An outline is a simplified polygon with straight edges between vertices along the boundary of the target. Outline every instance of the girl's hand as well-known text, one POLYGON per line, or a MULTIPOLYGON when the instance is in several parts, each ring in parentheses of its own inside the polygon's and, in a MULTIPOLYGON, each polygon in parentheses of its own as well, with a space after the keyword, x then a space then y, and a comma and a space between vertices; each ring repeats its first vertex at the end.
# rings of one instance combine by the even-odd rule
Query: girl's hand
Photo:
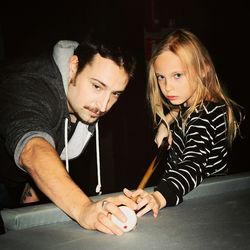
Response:
POLYGON ((152 210, 153 212, 153 216, 156 218, 158 215, 160 209, 166 205, 166 202, 164 197, 158 191, 151 193, 149 193, 141 189, 139 189, 133 192, 125 188, 123 191, 126 196, 134 200, 135 200, 138 205, 137 210, 138 210, 137 215, 139 217, 140 217, 152 210))
POLYGON ((168 129, 164 123, 161 123, 158 128, 155 138, 155 140, 154 140, 157 145, 158 149, 159 148, 163 140, 163 139, 167 137, 168 138, 168 142, 169 146, 170 147, 172 143, 172 132, 168 129))

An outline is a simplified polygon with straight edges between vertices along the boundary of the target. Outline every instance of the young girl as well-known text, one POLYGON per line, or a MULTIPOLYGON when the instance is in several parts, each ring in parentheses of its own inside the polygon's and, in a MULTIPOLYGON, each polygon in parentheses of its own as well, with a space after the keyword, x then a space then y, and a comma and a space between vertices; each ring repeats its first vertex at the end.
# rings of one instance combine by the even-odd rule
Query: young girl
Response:
POLYGON ((168 157, 167 161, 163 163, 165 168, 164 173, 153 193, 149 193, 143 190, 139 189, 134 192, 125 189, 123 193, 132 198, 137 196, 138 208, 142 208, 138 213, 139 217, 151 210, 156 218, 160 208, 167 206, 174 206, 180 204, 183 200, 183 196, 190 192, 200 184, 206 177, 223 174, 227 173, 227 160, 228 152, 236 135, 241 117, 241 107, 228 97, 221 87, 213 64, 208 52, 195 35, 188 31, 183 29, 177 29, 167 36, 156 48, 149 63, 148 96, 152 112, 154 124, 159 125, 158 132, 156 136, 156 142, 159 146, 163 137, 168 136, 171 138, 172 142, 168 152, 168 157), (240 119, 236 119, 236 113, 240 119), (160 126, 158 121, 160 117, 160 126))

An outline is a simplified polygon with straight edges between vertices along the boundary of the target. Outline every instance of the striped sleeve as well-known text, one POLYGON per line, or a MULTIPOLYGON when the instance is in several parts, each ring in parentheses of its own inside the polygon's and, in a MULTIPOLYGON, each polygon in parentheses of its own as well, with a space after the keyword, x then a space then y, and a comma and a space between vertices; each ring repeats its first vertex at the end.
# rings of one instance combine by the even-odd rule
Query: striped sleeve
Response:
POLYGON ((226 160, 227 152, 225 135, 226 133, 225 110, 220 107, 222 106, 215 106, 210 109, 205 108, 200 112, 191 115, 186 126, 185 134, 179 129, 175 128, 173 134, 173 142, 169 154, 165 167, 164 175, 155 189, 163 194, 167 202, 167 206, 172 206, 177 205, 183 201, 183 196, 190 192, 200 184, 203 180, 205 178, 215 173, 223 171, 226 167, 226 160))

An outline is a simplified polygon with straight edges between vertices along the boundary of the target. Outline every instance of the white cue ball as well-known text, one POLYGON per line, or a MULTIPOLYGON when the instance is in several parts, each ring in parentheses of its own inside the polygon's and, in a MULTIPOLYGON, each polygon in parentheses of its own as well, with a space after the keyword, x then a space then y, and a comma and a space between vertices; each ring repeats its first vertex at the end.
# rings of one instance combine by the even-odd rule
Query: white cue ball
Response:
POLYGON ((127 221, 124 223, 122 222, 116 217, 112 214, 111 219, 113 222, 114 223, 121 228, 124 232, 128 232, 132 230, 136 225, 137 221, 137 217, 135 212, 133 210, 126 206, 119 206, 120 209, 124 214, 127 218, 127 221))

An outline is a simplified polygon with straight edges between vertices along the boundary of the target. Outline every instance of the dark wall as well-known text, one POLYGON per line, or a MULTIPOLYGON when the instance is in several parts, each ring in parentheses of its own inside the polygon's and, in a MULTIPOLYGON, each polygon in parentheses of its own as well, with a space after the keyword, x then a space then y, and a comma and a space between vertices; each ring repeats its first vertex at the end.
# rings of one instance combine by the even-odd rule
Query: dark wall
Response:
MULTIPOLYGON (((100 122, 101 158, 103 189, 104 193, 120 190, 124 187, 135 188, 146 170, 155 153, 156 148, 153 142, 153 134, 145 98, 146 76, 144 50, 144 31, 152 35, 156 35, 171 24, 188 28, 199 36, 211 54, 220 78, 227 88, 232 98, 249 110, 249 103, 247 96, 246 87, 248 83, 248 64, 246 59, 247 47, 247 38, 249 7, 247 1, 237 1, 233 3, 221 4, 211 1, 183 1, 147 0, 143 1, 121 0, 114 0, 110 1, 82 1, 78 3, 62 3, 56 7, 50 6, 36 2, 27 6, 23 3, 14 7, 7 3, 6 7, 1 7, 0 26, 2 49, 0 60, 9 60, 28 55, 37 55, 51 48, 58 40, 65 39, 79 40, 90 29, 102 30, 115 38, 119 35, 134 52, 138 63, 135 77, 130 83, 125 94, 106 116, 100 122)), ((95 139, 90 141, 85 153, 78 158, 70 162, 71 174, 77 183, 91 195, 96 183, 95 139)), ((242 127, 243 139, 238 139, 235 143, 230 161, 230 173, 249 170, 249 162, 246 150, 249 139, 247 128, 248 122, 248 117, 242 127)), ((149 185, 155 184, 159 174, 157 171, 150 180, 149 185)))

